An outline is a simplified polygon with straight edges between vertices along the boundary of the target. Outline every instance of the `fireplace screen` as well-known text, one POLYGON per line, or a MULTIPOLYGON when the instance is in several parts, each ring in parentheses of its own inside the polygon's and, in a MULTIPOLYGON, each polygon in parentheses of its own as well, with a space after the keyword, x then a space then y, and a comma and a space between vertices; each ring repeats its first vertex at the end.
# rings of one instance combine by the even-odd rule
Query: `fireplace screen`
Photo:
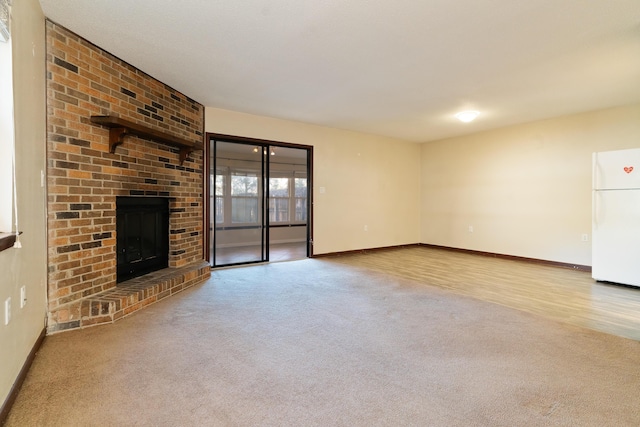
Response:
POLYGON ((117 197, 116 202, 117 232, 117 282, 121 282, 168 266, 169 238, 169 214, 168 199, 155 197, 117 197))

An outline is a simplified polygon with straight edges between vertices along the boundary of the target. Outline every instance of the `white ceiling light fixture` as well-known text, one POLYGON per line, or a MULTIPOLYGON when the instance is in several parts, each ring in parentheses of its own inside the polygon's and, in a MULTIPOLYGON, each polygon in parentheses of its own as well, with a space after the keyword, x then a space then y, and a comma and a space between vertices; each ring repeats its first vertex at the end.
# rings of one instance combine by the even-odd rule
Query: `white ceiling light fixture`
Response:
POLYGON ((455 114, 455 117, 462 122, 467 123, 468 123, 472 121, 477 118, 480 113, 478 111, 472 110, 468 110, 466 111, 462 111, 455 114))

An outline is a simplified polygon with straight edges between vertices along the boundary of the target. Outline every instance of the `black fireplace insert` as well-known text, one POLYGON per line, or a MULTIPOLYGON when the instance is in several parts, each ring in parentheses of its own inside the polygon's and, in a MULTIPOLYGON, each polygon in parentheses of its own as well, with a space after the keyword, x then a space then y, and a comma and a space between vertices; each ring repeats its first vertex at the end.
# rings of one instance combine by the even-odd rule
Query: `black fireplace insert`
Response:
POLYGON ((169 239, 169 202, 167 198, 157 197, 130 197, 125 196, 116 198, 117 239, 117 283, 164 268, 168 267, 169 239))

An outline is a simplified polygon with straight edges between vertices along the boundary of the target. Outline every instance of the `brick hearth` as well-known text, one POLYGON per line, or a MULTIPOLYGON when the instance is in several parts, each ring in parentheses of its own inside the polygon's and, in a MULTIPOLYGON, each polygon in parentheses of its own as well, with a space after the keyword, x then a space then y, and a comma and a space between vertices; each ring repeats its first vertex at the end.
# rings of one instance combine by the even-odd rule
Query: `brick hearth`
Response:
POLYGON ((142 307, 210 277, 210 270, 203 260, 204 246, 203 223, 204 156, 202 151, 194 151, 181 165, 179 148, 128 135, 113 153, 109 153, 109 129, 90 122, 90 116, 111 115, 198 144, 202 144, 204 128, 204 107, 200 104, 54 23, 47 21, 47 159, 48 227, 48 333, 114 321, 142 307), (169 268, 116 285, 116 196, 146 196, 169 198, 169 268))
POLYGON ((119 284, 115 287, 82 300, 81 316, 76 327, 83 326, 90 326, 105 323, 111 323, 124 317, 148 305, 159 301, 200 282, 202 278, 210 274, 210 265, 204 261, 185 266, 186 267, 164 269, 153 272, 141 277, 135 278, 119 284))

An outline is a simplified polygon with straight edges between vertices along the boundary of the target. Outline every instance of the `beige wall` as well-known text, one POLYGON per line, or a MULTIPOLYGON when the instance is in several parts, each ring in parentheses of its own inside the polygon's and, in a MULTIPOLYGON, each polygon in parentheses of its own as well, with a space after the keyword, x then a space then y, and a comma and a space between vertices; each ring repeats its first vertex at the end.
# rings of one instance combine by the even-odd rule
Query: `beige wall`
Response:
POLYGON ((421 177, 421 242, 432 244, 591 266, 591 152, 640 147, 640 105, 636 105, 558 118, 424 144, 422 148, 421 177), (581 241, 582 234, 589 234, 589 242, 581 241))
POLYGON ((234 135, 314 146, 314 169, 313 184, 314 206, 314 254, 318 254, 415 243, 419 242, 420 145, 389 138, 240 113, 208 107, 205 111, 205 130, 210 132, 234 135), (319 192, 322 186, 326 192, 319 192), (363 231, 366 224, 368 231, 363 231))
POLYGON ((45 51, 44 18, 37 0, 13 1, 12 13, 13 17, 12 36, 14 64, 14 78, 16 154, 19 217, 20 229, 24 232, 21 237, 22 249, 10 249, 0 252, 0 299, 4 315, 4 301, 10 296, 12 300, 12 318, 10 324, 6 326, 0 321, 0 402, 4 402, 28 355, 43 328, 46 311, 46 276, 47 262, 45 216, 45 190, 41 185, 41 171, 45 171, 45 51), (27 286, 27 303, 24 308, 20 308, 20 286, 27 286))

